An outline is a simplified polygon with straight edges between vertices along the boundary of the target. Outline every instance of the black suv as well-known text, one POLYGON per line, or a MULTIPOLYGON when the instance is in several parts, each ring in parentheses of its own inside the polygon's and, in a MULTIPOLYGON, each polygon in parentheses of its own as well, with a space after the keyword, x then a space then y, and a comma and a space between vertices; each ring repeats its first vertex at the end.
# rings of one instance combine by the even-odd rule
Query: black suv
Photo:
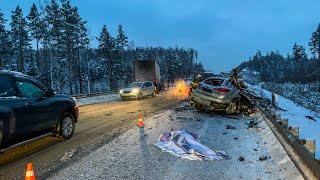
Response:
POLYGON ((68 139, 72 137, 78 117, 78 109, 74 98, 68 97, 69 96, 58 95, 51 89, 46 88, 44 85, 21 73, 3 70, 0 70, 0 148, 5 148, 12 145, 43 135, 43 134, 52 132, 56 135, 64 139, 68 139))

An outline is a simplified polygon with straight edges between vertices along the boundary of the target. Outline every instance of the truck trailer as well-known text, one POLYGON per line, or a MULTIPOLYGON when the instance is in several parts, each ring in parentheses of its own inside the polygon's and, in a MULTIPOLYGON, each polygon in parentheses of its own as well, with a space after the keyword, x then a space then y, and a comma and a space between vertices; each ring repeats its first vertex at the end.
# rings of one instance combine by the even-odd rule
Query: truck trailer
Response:
POLYGON ((136 60, 134 61, 133 62, 133 79, 136 81, 149 81, 153 82, 157 89, 157 92, 159 92, 162 88, 163 87, 161 79, 160 68, 156 61, 154 60, 136 60))

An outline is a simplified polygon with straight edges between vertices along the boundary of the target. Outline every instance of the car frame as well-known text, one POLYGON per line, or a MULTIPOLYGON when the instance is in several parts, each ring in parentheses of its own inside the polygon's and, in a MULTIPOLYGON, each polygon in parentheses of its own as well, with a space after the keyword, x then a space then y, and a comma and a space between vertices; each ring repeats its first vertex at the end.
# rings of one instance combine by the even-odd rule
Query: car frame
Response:
POLYGON ((241 97, 240 94, 240 90, 233 86, 230 78, 216 77, 211 77, 202 81, 198 86, 195 91, 193 91, 191 95, 190 102, 193 105, 198 109, 202 110, 207 108, 211 108, 212 110, 225 111, 229 114, 235 113, 238 109, 238 105, 241 97))
POLYGON ((71 138, 75 129, 75 124, 78 120, 79 113, 77 104, 75 99, 71 97, 62 95, 58 95, 51 89, 46 87, 39 82, 28 76, 21 73, 10 71, 0 70, 0 80, 2 87, 0 87, 0 147, 1 149, 18 144, 29 141, 32 139, 42 135, 51 133, 53 135, 65 140, 71 138))

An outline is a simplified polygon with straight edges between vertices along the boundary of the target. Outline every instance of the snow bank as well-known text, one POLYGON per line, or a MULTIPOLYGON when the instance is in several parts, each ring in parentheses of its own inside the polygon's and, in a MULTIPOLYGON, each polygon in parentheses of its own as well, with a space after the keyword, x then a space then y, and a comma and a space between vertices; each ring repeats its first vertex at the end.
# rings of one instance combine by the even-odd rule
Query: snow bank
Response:
POLYGON ((98 103, 114 101, 120 100, 120 98, 119 94, 115 93, 111 94, 103 95, 98 96, 82 98, 78 99, 77 100, 78 105, 86 105, 98 103))
MULTIPOLYGON (((276 114, 277 113, 281 114, 281 117, 288 120, 290 126, 299 127, 299 137, 302 139, 315 139, 316 141, 316 159, 320 159, 320 120, 319 115, 318 113, 307 109, 299 105, 294 102, 279 95, 275 94, 276 96, 277 102, 279 106, 280 107, 288 111, 285 111, 277 110, 276 114), (305 117, 306 115, 313 116, 315 117, 315 121, 305 117)), ((247 84, 249 88, 259 94, 263 93, 267 98, 271 99, 271 92, 261 88, 260 86, 247 84)))

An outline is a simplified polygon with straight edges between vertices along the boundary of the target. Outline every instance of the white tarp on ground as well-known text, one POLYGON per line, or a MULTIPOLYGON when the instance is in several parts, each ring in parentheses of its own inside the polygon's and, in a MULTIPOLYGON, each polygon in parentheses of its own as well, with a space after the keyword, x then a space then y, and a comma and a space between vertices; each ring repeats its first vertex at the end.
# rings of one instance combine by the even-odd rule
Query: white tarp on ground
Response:
POLYGON ((157 143, 155 143, 155 145, 164 151, 168 152, 176 156, 192 160, 220 160, 229 159, 229 157, 225 152, 221 151, 214 151, 202 144, 198 141, 198 136, 185 130, 178 130, 176 131, 172 131, 171 133, 167 132, 163 133, 159 138, 157 143))

